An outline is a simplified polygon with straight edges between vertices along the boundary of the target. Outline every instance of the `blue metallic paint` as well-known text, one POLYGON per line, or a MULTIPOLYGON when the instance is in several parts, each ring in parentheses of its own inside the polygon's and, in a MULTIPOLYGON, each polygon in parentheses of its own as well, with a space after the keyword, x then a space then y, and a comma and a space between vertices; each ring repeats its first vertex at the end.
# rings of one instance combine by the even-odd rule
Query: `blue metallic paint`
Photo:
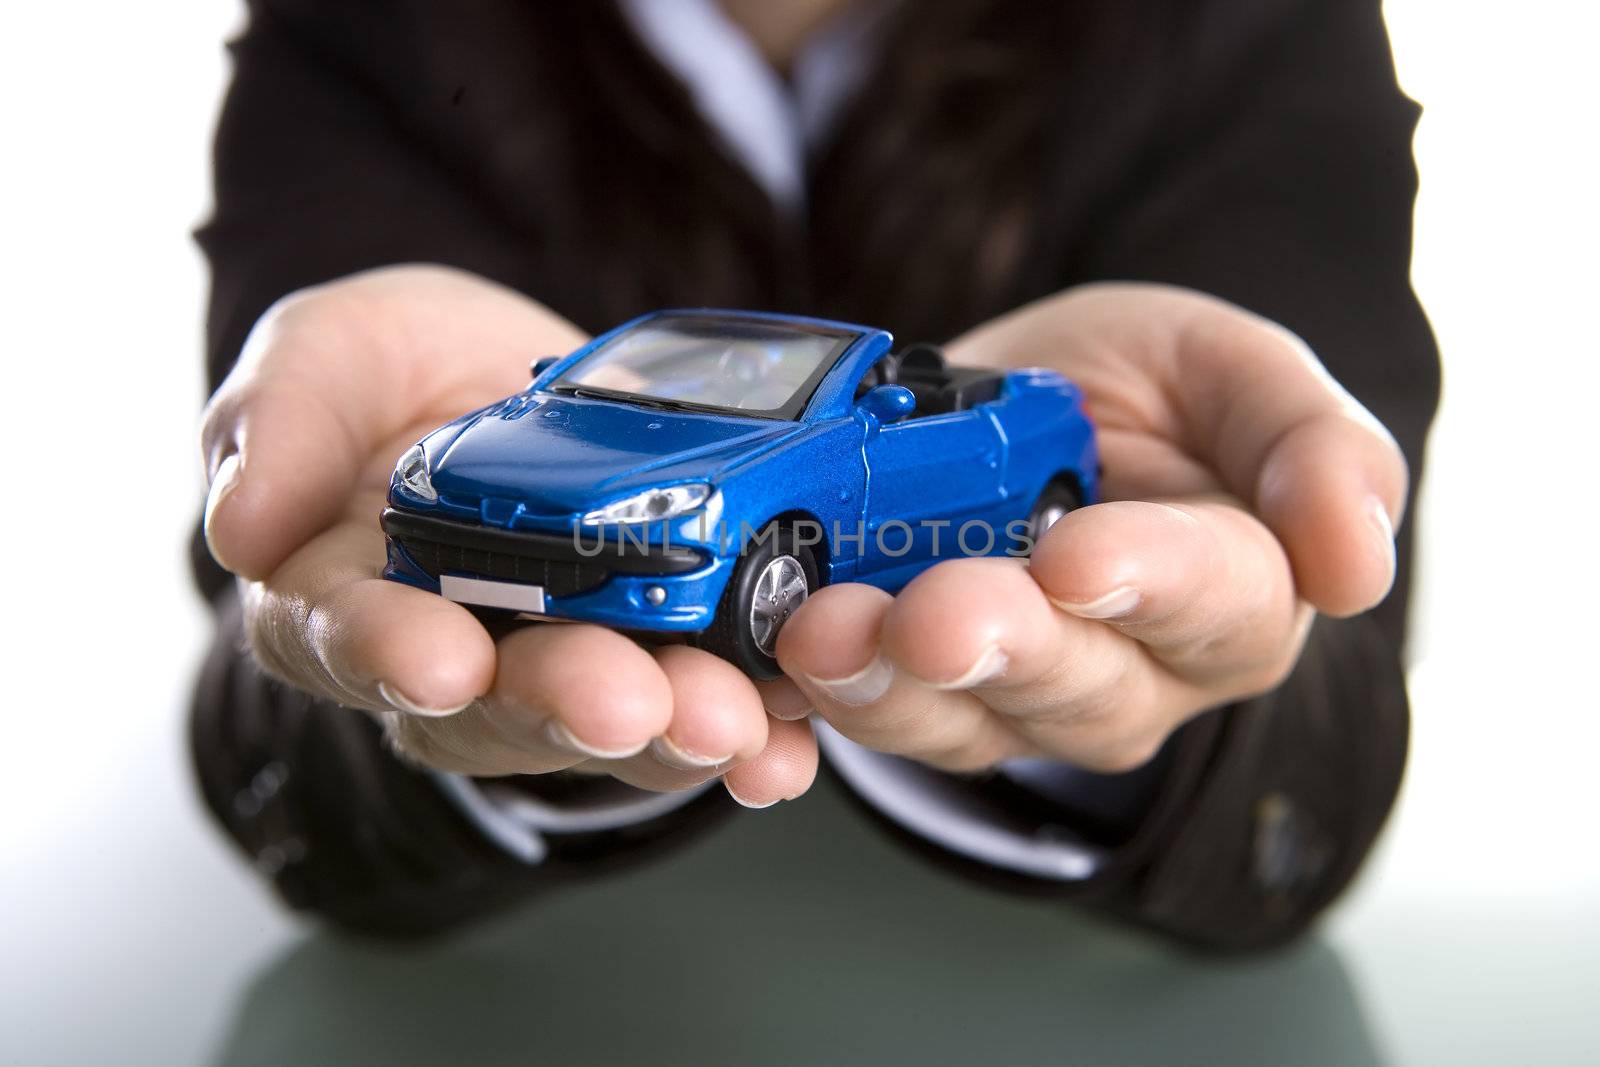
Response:
MULTIPOLYGON (((850 330, 857 335, 818 384, 799 421, 729 414, 687 413, 547 392, 547 387, 602 343, 667 311, 635 318, 541 370, 527 390, 449 423, 423 439, 437 501, 424 501, 392 482, 389 504, 405 511, 512 529, 573 533, 594 545, 594 531, 578 524, 588 510, 652 487, 693 482, 715 487, 704 514, 642 524, 631 531, 654 544, 671 543, 706 548, 709 562, 699 570, 672 576, 614 574, 594 590, 545 601, 549 616, 633 629, 691 632, 706 629, 738 560, 743 534, 778 518, 808 518, 830 536, 815 551, 824 584, 853 579, 894 591, 936 561, 959 554, 955 531, 970 519, 985 522, 998 533, 991 555, 1005 553, 1007 524, 1026 519, 1035 499, 1053 478, 1070 476, 1086 504, 1098 498, 1098 460, 1093 431, 1076 386, 1048 369, 1007 371, 997 398, 967 410, 909 418, 886 425, 853 397, 865 372, 891 349, 892 335, 872 328, 786 315, 698 310, 690 312, 850 330), (915 528, 910 551, 897 557, 878 551, 877 531, 898 521, 915 528), (668 591, 661 605, 650 605, 644 591, 654 585, 668 591)), ((439 585, 391 540, 385 577, 437 592, 439 585)), ((884 531, 885 545, 896 551, 903 539, 898 529, 884 531)))

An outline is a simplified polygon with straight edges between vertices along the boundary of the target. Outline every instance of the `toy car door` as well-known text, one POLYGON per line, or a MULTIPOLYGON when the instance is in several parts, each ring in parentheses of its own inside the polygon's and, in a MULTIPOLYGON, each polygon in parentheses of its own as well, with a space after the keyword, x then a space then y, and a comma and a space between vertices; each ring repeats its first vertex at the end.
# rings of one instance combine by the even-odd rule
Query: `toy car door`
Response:
MULTIPOLYGON (((864 580, 892 589, 937 560, 958 557, 957 531, 965 521, 990 518, 997 508, 1003 477, 1003 446, 997 427, 988 415, 979 409, 909 418, 883 427, 870 434, 863 448, 868 473, 865 508, 865 533, 860 574, 864 580)), ((968 540, 981 547, 983 539, 975 535, 968 540)))

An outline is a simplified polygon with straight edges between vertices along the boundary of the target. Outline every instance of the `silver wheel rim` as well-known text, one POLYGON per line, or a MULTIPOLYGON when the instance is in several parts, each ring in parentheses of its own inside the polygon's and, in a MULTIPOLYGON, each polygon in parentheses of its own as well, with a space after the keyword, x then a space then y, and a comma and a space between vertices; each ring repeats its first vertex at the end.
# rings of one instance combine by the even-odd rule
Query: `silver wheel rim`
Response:
POLYGON ((1039 538, 1068 513, 1068 509, 1064 506, 1059 504, 1050 504, 1041 509, 1036 516, 1033 534, 1035 541, 1039 538))
POLYGON ((765 655, 774 656, 777 636, 782 626, 807 597, 809 590, 804 568, 795 556, 781 554, 765 564, 755 583, 749 617, 750 633, 757 647, 765 655))

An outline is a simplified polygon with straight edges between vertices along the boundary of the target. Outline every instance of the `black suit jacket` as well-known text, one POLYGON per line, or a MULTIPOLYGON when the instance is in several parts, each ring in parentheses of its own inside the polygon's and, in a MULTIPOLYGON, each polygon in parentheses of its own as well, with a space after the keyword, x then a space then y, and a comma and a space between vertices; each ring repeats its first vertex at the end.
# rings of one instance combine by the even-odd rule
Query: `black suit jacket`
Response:
MULTIPOLYGON (((608 3, 252 1, 216 143, 216 212, 198 236, 214 274, 206 342, 212 387, 227 373, 251 324, 278 296, 376 264, 429 260, 469 269, 532 294, 592 331, 658 305, 773 307, 880 323, 905 337, 944 338, 1030 298, 1096 279, 1144 279, 1188 285, 1232 300, 1292 327, 1397 436, 1416 474, 1438 390, 1436 349, 1408 282, 1416 107, 1397 90, 1377 0, 1129 0, 1116 4, 1022 0, 924 0, 903 5, 876 73, 812 167, 806 224, 782 220, 746 174, 722 152, 680 86, 635 42, 608 3), (927 225, 927 218, 965 211, 979 226, 927 225)), ((1412 537, 1404 530, 1396 593, 1367 617, 1317 623, 1299 669, 1275 694, 1201 716, 1176 736, 1160 796, 1108 868, 1086 885, 1031 885, 1207 944, 1240 947, 1276 942, 1299 931, 1348 883, 1391 807, 1405 759, 1407 710, 1400 660, 1412 537)), ((647 855, 727 810, 715 794, 655 825, 560 840, 549 864, 528 869, 495 850, 418 773, 394 760, 364 716, 321 705, 267 681, 241 653, 231 587, 197 543, 196 575, 218 611, 218 640, 196 689, 194 753, 206 801, 292 904, 362 929, 412 933, 441 929, 562 881, 647 855)), ((580 788, 553 778, 535 789, 580 788)))

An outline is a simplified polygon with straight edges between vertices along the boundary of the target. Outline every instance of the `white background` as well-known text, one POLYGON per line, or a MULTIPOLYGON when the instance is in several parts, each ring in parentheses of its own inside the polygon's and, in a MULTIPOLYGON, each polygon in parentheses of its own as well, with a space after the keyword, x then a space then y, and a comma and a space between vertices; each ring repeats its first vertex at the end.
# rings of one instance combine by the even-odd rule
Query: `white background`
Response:
MULTIPOLYGON (((1430 448, 1413 682, 1416 709, 1413 760, 1399 815, 1366 879, 1331 921, 1329 940, 1353 970, 1384 1047, 1403 1062, 1462 1062, 1516 1042, 1525 1063, 1598 1039, 1589 1014, 1600 956, 1600 855, 1592 822, 1600 803, 1600 702, 1594 687, 1596 568, 1597 272, 1596 14, 1586 1, 1389 0, 1388 9, 1403 85, 1428 108, 1416 145, 1423 173, 1415 278, 1445 351, 1446 403, 1430 448)), ((0 542, 4 571, 4 732, 0 752, 0 922, 5 923, 4 986, 58 1005, 80 978, 51 946, 90 936, 134 952, 159 943, 163 969, 224 983, 288 926, 204 831, 182 751, 182 708, 205 628, 184 568, 184 542, 202 493, 194 430, 200 399, 201 264, 186 235, 205 211, 209 128, 227 69, 220 43, 239 15, 228 3, 31 5, 0 25, 0 98, 6 140, 0 180, 3 370, 0 417, 9 465, 0 542), (180 887, 186 900, 226 899, 230 935, 202 908, 165 931, 133 930, 117 919, 180 887), (258 910, 253 937, 237 935, 239 908, 258 910)), ((131 981, 120 1012, 135 1016, 155 993, 131 981)), ((193 1047, 206 1048, 210 1023, 198 1022, 193 1047)))
POLYGON ((1593 991, 1600 976, 1600 703, 1595 680, 1600 540, 1594 488, 1600 347, 1594 312, 1600 280, 1600 140, 1597 136, 1596 8, 1580 0, 1504 3, 1388 0, 1386 9, 1402 84, 1426 109, 1415 146, 1422 175, 1413 278, 1443 347, 1445 400, 1431 443, 1421 520, 1423 566, 1412 669, 1413 755, 1398 817, 1365 883, 1332 927, 1366 994, 1366 1006, 1393 1048, 1418 1062, 1545 1062, 1575 1054, 1574 1028, 1587 1034, 1585 1062, 1600 1055, 1593 991))

